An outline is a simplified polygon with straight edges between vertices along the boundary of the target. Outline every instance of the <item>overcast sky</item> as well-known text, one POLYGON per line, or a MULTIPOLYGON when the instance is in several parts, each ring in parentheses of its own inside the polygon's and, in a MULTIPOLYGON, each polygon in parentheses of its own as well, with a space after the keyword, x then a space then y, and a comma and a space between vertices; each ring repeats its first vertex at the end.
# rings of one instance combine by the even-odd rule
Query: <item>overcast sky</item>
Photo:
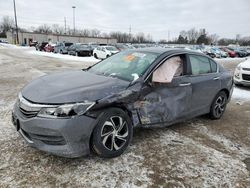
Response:
MULTIPOLYGON (((23 27, 37 26, 44 23, 51 24, 57 24, 64 25, 64 17, 66 17, 67 25, 71 28, 73 28, 72 4, 76 6, 76 26, 78 29, 87 28, 91 29, 96 28, 104 32, 119 31, 129 32, 129 27, 131 24, 132 33, 142 32, 151 34, 154 40, 164 39, 168 39, 168 31, 170 31, 170 38, 176 37, 181 30, 187 30, 193 27, 198 28, 205 28, 210 33, 216 33, 221 37, 229 37, 234 38, 238 33, 242 36, 250 36, 250 0, 164 0, 76 0, 16 0, 18 24, 23 27)), ((0 19, 6 15, 13 17, 13 0, 0 0, 0 19)))

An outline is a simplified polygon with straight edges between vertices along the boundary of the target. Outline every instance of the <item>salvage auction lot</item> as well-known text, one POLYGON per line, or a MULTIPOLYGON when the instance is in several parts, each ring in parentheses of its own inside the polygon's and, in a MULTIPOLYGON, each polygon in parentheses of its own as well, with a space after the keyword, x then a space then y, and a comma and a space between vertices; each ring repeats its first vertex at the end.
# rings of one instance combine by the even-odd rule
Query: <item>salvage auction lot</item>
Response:
MULTIPOLYGON (((134 131, 134 138, 128 150, 122 155, 114 159, 102 159, 95 156, 91 156, 74 159, 61 158, 39 151, 28 146, 15 130, 11 123, 11 111, 18 93, 23 86, 33 79, 46 74, 73 69, 82 69, 96 62, 93 58, 80 58, 64 56, 45 55, 45 51, 38 54, 29 48, 16 48, 5 46, 0 46, 0 187, 23 187, 39 186, 44 187, 62 186, 85 187, 153 187, 158 186, 169 187, 249 187, 250 183, 250 136, 250 88, 235 88, 232 100, 228 106, 226 112, 221 120, 213 121, 204 116, 163 129, 139 129, 134 131)), ((242 59, 224 59, 218 61, 232 71, 242 59)))

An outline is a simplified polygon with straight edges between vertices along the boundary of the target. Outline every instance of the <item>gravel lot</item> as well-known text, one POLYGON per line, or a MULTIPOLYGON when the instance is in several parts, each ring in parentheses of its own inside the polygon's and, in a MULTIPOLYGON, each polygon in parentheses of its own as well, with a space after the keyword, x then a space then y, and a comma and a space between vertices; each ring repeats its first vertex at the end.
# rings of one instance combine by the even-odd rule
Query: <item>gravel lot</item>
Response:
MULTIPOLYGON (((115 187, 250 187, 250 89, 244 88, 235 88, 234 94, 225 114, 221 120, 213 121, 204 116, 163 129, 137 129, 134 134, 134 138, 128 150, 120 157, 108 160, 92 156, 76 159, 67 159, 54 156, 39 151, 28 146, 15 130, 11 123, 11 110, 20 89, 32 79, 52 72, 84 68, 95 61, 88 62, 77 59, 65 59, 38 55, 29 48, 12 48, 0 45, 0 187, 115 187)), ((232 71, 242 59, 217 60, 232 71)))

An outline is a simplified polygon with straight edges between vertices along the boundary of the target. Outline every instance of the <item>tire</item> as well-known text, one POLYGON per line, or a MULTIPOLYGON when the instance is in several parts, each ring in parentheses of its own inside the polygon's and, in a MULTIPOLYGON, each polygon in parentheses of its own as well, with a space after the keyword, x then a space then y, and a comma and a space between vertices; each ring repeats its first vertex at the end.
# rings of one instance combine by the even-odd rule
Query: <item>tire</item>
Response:
POLYGON ((109 58, 110 56, 111 55, 106 55, 106 58, 109 58))
POLYGON ((103 158, 111 158, 116 157, 122 154, 126 149, 131 141, 133 133, 133 129, 132 125, 131 120, 127 114, 122 110, 118 108, 111 108, 101 113, 97 124, 92 134, 92 140, 91 144, 94 152, 99 156, 103 158))
POLYGON ((94 53, 94 57, 97 59, 98 59, 97 55, 98 54, 94 53))
POLYGON ((60 50, 60 54, 63 54, 62 50, 60 50))
POLYGON ((224 91, 220 91, 216 96, 211 106, 210 111, 210 118, 215 120, 216 119, 220 119, 223 115, 226 109, 227 101, 228 99, 226 93, 224 91))
POLYGON ((76 56, 80 56, 80 53, 78 52, 75 53, 76 56))

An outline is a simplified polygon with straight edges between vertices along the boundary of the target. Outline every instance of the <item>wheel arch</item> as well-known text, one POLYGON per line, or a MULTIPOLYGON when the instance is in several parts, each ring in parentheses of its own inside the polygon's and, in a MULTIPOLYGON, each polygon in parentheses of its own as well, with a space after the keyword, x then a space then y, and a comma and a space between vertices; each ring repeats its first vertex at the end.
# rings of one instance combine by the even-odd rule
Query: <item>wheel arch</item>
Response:
MULTIPOLYGON (((94 113, 93 113, 95 116, 97 120, 98 118, 103 111, 111 108, 117 108, 123 110, 129 117, 131 121, 133 127, 134 127, 134 123, 132 113, 130 109, 129 111, 129 108, 124 104, 115 104, 113 103, 111 104, 101 108, 96 109, 94 113)), ((90 152, 93 152, 92 144, 93 138, 93 133, 96 125, 95 125, 91 132, 90 136, 89 143, 90 152)))
POLYGON ((221 89, 218 93, 223 91, 224 92, 225 92, 227 96, 227 100, 229 98, 230 94, 229 90, 225 88, 223 89, 221 89))

